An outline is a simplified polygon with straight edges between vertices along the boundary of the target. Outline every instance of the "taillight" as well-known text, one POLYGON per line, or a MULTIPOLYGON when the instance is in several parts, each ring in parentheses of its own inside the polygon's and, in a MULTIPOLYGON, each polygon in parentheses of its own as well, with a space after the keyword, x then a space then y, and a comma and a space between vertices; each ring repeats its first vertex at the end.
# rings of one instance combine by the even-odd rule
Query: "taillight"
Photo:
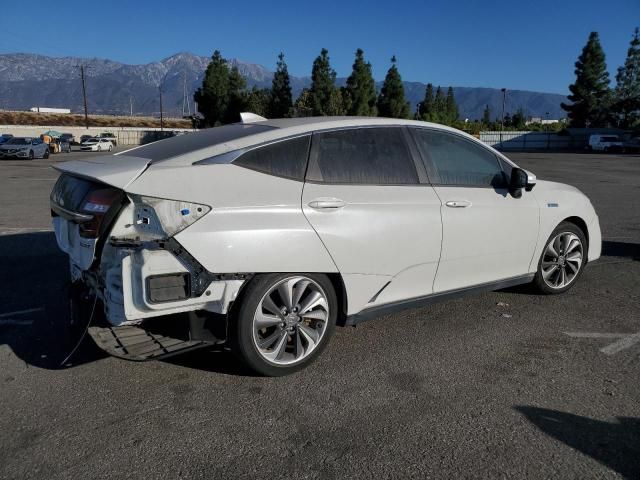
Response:
POLYGON ((82 205, 82 212, 92 215, 92 219, 88 221, 79 224, 79 232, 81 237, 88 238, 98 238, 106 215, 109 211, 111 207, 120 197, 121 193, 119 190, 111 188, 105 188, 103 189, 93 190, 88 193, 85 198, 82 205))

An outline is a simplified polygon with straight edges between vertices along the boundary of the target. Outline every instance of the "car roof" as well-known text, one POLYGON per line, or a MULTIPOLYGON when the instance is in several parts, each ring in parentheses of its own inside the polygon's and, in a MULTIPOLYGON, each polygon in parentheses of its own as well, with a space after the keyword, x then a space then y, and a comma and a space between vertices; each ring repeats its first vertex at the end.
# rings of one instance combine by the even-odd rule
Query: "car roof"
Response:
POLYGON ((169 138, 117 153, 119 155, 149 159, 151 164, 160 164, 164 166, 177 166, 190 165, 197 161, 248 147, 323 130, 358 127, 389 126, 413 126, 455 132, 477 141, 474 137, 455 129, 443 125, 413 120, 378 117, 356 117, 352 116, 338 117, 306 117, 271 119, 245 123, 240 123, 205 129, 185 135, 169 138))

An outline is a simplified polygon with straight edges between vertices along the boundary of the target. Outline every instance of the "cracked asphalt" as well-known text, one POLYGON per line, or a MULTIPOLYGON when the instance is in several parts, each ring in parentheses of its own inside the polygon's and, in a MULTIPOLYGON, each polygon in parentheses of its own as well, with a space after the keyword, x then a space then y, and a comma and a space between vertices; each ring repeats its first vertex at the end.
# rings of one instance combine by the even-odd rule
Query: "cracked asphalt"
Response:
POLYGON ((48 196, 56 176, 50 164, 85 154, 74 153, 31 162, 0 161, 0 479, 136 478, 517 478, 640 478, 640 341, 610 356, 599 350, 617 340, 609 338, 573 338, 564 332, 640 333, 640 156, 556 153, 513 153, 511 158, 543 179, 574 184, 589 196, 600 217, 603 234, 603 258, 589 265, 579 283, 567 295, 539 297, 522 288, 486 293, 385 317, 350 328, 338 328, 328 348, 315 364, 294 376, 273 379, 250 376, 228 352, 200 351, 164 361, 133 363, 105 356, 87 338, 68 367, 58 367, 75 341, 67 327, 66 258, 58 252, 49 224, 48 196))

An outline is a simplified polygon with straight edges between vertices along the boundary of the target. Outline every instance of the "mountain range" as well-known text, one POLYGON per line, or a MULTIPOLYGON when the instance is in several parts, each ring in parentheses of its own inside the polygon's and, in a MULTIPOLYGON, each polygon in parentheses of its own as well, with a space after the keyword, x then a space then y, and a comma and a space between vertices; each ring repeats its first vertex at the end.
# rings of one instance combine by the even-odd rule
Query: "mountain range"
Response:
MULTIPOLYGON (((26 110, 35 106, 46 107, 69 108, 74 112, 83 112, 82 84, 80 78, 80 65, 84 65, 89 113, 97 114, 128 114, 132 111, 136 114, 155 115, 159 114, 159 85, 162 85, 164 113, 168 116, 180 116, 184 113, 193 112, 193 93, 200 85, 210 58, 182 52, 160 61, 141 65, 131 65, 106 59, 67 57, 53 57, 27 53, 5 54, 0 55, 0 109, 15 110, 26 110)), ((528 116, 547 118, 561 118, 565 116, 560 104, 567 99, 564 95, 518 90, 508 90, 505 112, 512 113, 521 107, 528 116)), ((482 117, 485 105, 489 105, 492 117, 496 118, 500 115, 502 107, 502 92, 497 88, 453 87, 461 118, 477 119, 482 117)), ((231 58, 230 64, 237 66, 241 74, 246 78, 248 86, 270 87, 273 72, 263 66, 231 58)), ((404 82, 405 94, 413 109, 424 96, 426 84, 421 82, 404 82)), ((310 77, 290 76, 294 99, 302 89, 310 85, 310 77)), ((347 78, 337 78, 337 85, 343 85, 347 78)))

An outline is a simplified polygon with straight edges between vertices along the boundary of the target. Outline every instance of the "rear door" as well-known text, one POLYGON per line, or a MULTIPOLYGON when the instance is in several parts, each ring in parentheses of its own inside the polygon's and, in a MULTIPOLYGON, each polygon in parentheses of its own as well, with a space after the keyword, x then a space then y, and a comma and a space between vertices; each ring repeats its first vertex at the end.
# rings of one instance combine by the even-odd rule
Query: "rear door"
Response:
POLYGON ((348 313, 355 313, 369 304, 384 303, 416 297, 430 293, 440 253, 441 235, 440 202, 433 189, 426 181, 425 169, 415 161, 415 150, 404 127, 368 127, 319 132, 313 135, 311 152, 302 201, 303 212, 324 243, 342 275, 349 292, 348 313))
POLYGON ((435 190, 442 203, 443 240, 441 258, 434 284, 434 292, 442 292, 511 278, 527 274, 536 244, 539 226, 539 206, 533 194, 524 191, 521 198, 514 198, 508 192, 507 186, 511 167, 498 159, 494 153, 483 145, 457 134, 431 129, 416 128, 411 130, 424 159, 435 190))

